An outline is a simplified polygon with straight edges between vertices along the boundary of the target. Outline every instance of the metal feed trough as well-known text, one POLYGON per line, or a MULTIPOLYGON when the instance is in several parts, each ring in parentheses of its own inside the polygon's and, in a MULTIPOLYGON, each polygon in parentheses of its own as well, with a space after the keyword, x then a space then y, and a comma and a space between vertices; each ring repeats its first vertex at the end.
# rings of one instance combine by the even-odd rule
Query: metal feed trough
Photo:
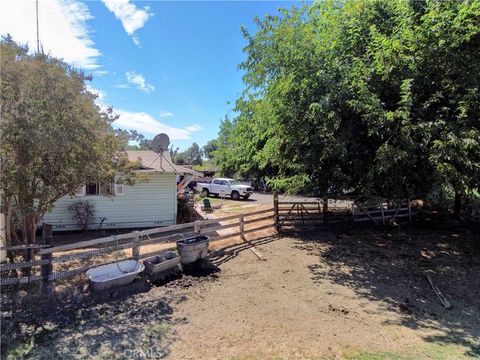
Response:
POLYGON ((147 258, 143 261, 146 269, 146 274, 152 276, 166 271, 176 267, 180 262, 180 257, 172 251, 167 251, 159 255, 147 258))
POLYGON ((177 241, 177 248, 182 264, 190 264, 196 262, 197 260, 204 259, 208 257, 208 252, 209 238, 206 236, 198 235, 196 236, 187 238, 177 241))

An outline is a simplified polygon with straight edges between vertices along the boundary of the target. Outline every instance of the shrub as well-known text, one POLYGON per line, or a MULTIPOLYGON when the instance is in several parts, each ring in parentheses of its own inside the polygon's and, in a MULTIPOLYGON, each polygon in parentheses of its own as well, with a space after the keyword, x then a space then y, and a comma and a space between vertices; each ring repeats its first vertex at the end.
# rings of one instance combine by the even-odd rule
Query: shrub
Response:
POLYGON ((88 227, 92 220, 95 214, 95 210, 94 203, 88 200, 81 200, 75 202, 69 206, 69 210, 73 213, 73 219, 77 221, 77 223, 83 231, 87 231, 88 227))

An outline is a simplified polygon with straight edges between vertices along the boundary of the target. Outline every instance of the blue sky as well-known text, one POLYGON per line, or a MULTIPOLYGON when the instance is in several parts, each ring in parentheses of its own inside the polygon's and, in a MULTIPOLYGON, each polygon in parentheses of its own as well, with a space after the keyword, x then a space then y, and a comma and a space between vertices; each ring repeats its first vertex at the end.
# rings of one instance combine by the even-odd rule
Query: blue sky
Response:
MULTIPOLYGON (((39 0, 40 40, 45 50, 93 74, 94 78, 90 85, 91 90, 99 94, 98 103, 103 106, 111 105, 121 117, 114 126, 141 131, 149 139, 159 132, 167 132, 174 146, 184 149, 196 142, 202 145, 216 136, 220 119, 230 112, 237 96, 243 89, 242 74, 236 67, 244 58, 242 50, 245 45, 239 26, 244 25, 254 33, 253 17, 276 13, 278 7, 290 7, 293 2, 214 1, 143 1, 117 0, 87 1, 39 0)), ((4 0, 1 4, 1 14, 0 33, 11 33, 14 40, 35 46, 35 0, 4 0)))

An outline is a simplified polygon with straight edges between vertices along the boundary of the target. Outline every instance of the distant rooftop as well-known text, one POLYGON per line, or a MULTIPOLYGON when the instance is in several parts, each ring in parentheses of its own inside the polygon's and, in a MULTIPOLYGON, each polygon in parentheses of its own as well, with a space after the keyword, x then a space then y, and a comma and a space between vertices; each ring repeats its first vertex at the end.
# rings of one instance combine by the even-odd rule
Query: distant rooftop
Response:
POLYGON ((130 151, 126 151, 128 157, 130 161, 135 161, 140 160, 141 164, 141 170, 168 173, 173 173, 181 175, 188 174, 196 176, 202 176, 202 174, 192 169, 178 165, 174 164, 171 158, 169 150, 165 152, 161 155, 150 150, 142 150, 136 151, 132 150, 130 151))

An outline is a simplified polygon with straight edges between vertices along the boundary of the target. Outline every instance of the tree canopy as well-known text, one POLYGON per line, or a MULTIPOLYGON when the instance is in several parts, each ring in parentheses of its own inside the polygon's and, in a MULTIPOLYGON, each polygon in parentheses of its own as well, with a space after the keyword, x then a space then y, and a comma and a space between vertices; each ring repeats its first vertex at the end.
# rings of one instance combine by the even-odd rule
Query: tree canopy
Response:
POLYGON ((116 118, 110 110, 102 111, 94 103, 96 96, 86 89, 85 83, 87 76, 56 58, 42 54, 30 54, 27 48, 16 44, 8 37, 1 40, 1 90, 0 101, 2 116, 0 127, 1 134, 0 157, 2 170, 0 177, 2 205, 2 213, 6 213, 7 239, 10 244, 17 235, 16 229, 20 230, 22 238, 18 242, 34 242, 36 228, 44 213, 52 208, 55 201, 64 195, 73 194, 78 187, 90 181, 112 181, 119 170, 128 175, 134 167, 122 154, 128 138, 124 132, 112 130, 111 124, 116 118))
POLYGON ((213 159, 214 155, 214 153, 217 149, 217 140, 215 139, 213 139, 209 141, 202 147, 203 154, 207 160, 209 160, 213 159))
POLYGON ((203 158, 203 152, 199 145, 194 142, 188 149, 183 152, 178 153, 177 151, 174 155, 173 160, 176 164, 202 165, 203 161, 202 156, 203 158))
POLYGON ((127 149, 130 150, 150 150, 151 148, 151 144, 152 140, 148 139, 146 139, 144 135, 135 130, 125 131, 127 130, 120 130, 123 131, 125 136, 129 138, 130 142, 132 142, 135 144, 131 144, 127 145, 127 149))
POLYGON ((414 196, 429 199, 453 200, 454 195, 472 198, 479 196, 480 164, 480 0, 452 1, 368 0, 325 0, 308 7, 290 9, 255 20, 258 29, 253 35, 244 29, 246 60, 239 65, 244 72, 245 90, 236 103, 237 118, 222 123, 215 153, 215 161, 222 172, 247 177, 269 175, 274 187, 292 192, 303 191, 319 196, 340 195, 348 191, 369 197, 397 198, 414 196))

